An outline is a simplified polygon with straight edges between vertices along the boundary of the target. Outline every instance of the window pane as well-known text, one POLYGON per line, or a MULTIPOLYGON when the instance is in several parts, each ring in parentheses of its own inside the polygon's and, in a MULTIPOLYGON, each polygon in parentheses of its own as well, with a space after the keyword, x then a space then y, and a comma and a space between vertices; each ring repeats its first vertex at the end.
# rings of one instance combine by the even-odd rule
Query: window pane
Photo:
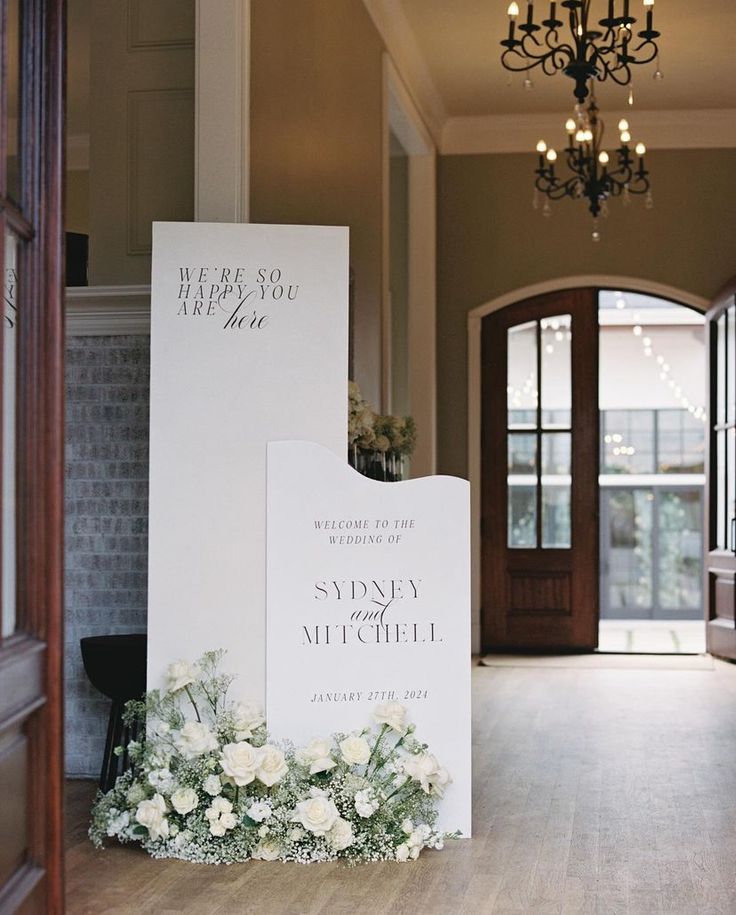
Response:
POLYGON ((546 548, 569 549, 571 545, 571 485, 550 485, 544 484, 542 492, 542 519, 543 535, 542 546, 546 548))
POLYGON ((536 529, 536 486, 509 486, 508 500, 509 504, 508 515, 508 544, 510 548, 535 548, 537 544, 536 529))
POLYGON ((609 610, 632 610, 643 611, 652 609, 652 541, 653 495, 651 491, 639 489, 635 490, 609 490, 603 493, 609 530, 604 531, 604 551, 603 560, 608 572, 608 586, 607 605, 609 610))
POLYGON ((545 432, 542 436, 542 547, 547 548, 571 548, 571 432, 545 432))
POLYGON ((507 335, 507 403, 509 428, 537 428, 537 402, 538 394, 537 371, 537 325, 535 321, 510 328, 507 335))
POLYGON ((700 610, 702 601, 701 589, 702 555, 702 506, 700 492, 665 491, 660 494, 658 517, 659 555, 659 585, 658 606, 668 610, 700 610))
POLYGON ((535 434, 521 434, 509 434, 508 443, 508 545, 512 548, 535 548, 537 544, 536 527, 537 477, 537 439, 535 434))
POLYGON ((509 475, 530 475, 532 479, 517 481, 529 484, 536 484, 537 466, 537 440, 535 434, 523 434, 509 434, 508 455, 508 469, 509 475))
POLYGON ((727 316, 725 313, 718 319, 717 326, 717 401, 716 424, 722 424, 725 422, 726 412, 726 368, 727 336, 727 316))
POLYGON ((726 508, 728 487, 727 483, 726 444, 727 440, 725 429, 716 433, 716 484, 715 488, 716 508, 716 528, 715 545, 717 549, 726 549, 726 508))
POLYGON ((541 398, 542 420, 544 428, 570 428, 572 399, 571 370, 572 324, 570 315, 560 315, 541 320, 541 389, 541 398))
POLYGON ((728 378, 726 399, 727 403, 727 420, 730 424, 736 421, 736 306, 731 306, 728 311, 727 369, 728 378))
POLYGON ((729 549, 736 550, 736 431, 733 427, 726 431, 727 449, 727 483, 728 493, 726 503, 726 541, 729 549))
POLYGON ((7 5, 6 33, 7 51, 7 137, 6 175, 8 195, 20 203, 19 145, 21 112, 19 103, 20 93, 20 35, 19 20, 20 0, 8 0, 7 5))
POLYGON ((16 627, 16 586, 15 577, 16 555, 15 526, 15 475, 16 459, 15 438, 16 398, 15 394, 16 362, 17 243, 15 237, 8 232, 5 239, 4 316, 3 339, 3 406, 2 429, 3 438, 2 493, 2 637, 12 634, 16 627))
POLYGON ((602 423, 603 439, 601 454, 602 473, 610 474, 642 474, 655 472, 654 461, 655 413, 651 410, 609 410, 602 413, 602 423))

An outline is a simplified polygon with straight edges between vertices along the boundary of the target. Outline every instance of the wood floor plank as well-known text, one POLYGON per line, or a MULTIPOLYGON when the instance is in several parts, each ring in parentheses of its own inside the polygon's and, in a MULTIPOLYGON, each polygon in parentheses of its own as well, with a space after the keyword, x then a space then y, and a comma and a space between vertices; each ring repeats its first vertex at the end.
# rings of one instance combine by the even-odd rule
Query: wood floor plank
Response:
POLYGON ((445 852, 425 854, 418 862, 347 868, 335 864, 308 866, 256 863, 220 868, 151 859, 133 848, 112 847, 97 853, 86 838, 87 816, 95 787, 89 783, 69 782, 67 810, 67 886, 69 915, 241 915, 560 915, 735 915, 736 906, 736 666, 715 662, 711 670, 594 669, 539 666, 478 668, 474 670, 474 838, 452 844, 445 852))

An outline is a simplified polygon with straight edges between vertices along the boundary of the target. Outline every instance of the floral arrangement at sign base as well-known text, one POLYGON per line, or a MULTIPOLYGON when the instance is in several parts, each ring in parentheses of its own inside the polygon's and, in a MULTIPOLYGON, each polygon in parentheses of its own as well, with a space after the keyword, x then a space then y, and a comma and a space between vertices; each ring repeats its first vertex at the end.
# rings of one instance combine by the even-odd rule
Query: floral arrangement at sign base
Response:
POLYGON ((348 459, 351 466, 363 475, 385 482, 395 482, 404 479, 406 471, 406 461, 416 449, 416 426, 412 416, 402 417, 390 415, 379 415, 363 397, 357 384, 350 380, 348 406, 348 459))
POLYGON ((125 721, 145 723, 145 737, 126 746, 132 768, 119 777, 110 792, 97 794, 88 835, 98 848, 109 838, 140 844, 151 856, 224 865, 254 859, 312 863, 340 859, 349 863, 415 860, 423 848, 442 849, 445 839, 458 837, 436 830, 437 806, 451 777, 416 736, 405 707, 394 701, 377 706, 371 724, 360 731, 313 739, 306 747, 269 744, 265 719, 255 705, 227 700, 227 692, 234 678, 219 672, 223 651, 205 653, 196 664, 178 660, 167 669, 167 689, 150 691, 143 700, 127 704, 125 721))

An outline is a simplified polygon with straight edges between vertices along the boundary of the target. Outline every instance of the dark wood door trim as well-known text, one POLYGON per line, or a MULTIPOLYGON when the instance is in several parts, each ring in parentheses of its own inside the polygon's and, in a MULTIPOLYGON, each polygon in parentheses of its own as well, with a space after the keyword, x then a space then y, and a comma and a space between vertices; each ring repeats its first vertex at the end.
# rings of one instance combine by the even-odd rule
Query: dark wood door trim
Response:
POLYGON ((16 633, 0 642, 0 767, 5 795, 1 804, 9 826, 3 828, 0 856, 4 869, 0 879, 0 910, 57 914, 64 911, 63 882, 63 434, 64 385, 63 250, 63 170, 64 0, 23 0, 21 33, 23 49, 20 85, 21 128, 19 135, 21 193, 15 202, 6 197, 7 107, 0 108, 0 228, 2 232, 0 268, 4 268, 5 228, 11 229, 19 237, 17 306, 16 447, 16 633))
POLYGON ((598 478, 599 429, 597 388, 598 350, 597 289, 566 290, 525 300, 484 317, 482 325, 481 528, 482 615, 481 620, 483 650, 592 650, 597 646, 599 589, 598 558, 599 523, 598 478), (507 500, 506 407, 507 367, 505 334, 509 327, 548 316, 570 313, 573 318, 572 382, 573 394, 572 514, 573 544, 571 550, 507 550, 506 535, 507 500), (546 609, 525 608, 525 602, 536 589, 519 590, 515 617, 527 617, 526 635, 523 640, 509 628, 510 588, 517 587, 509 571, 508 554, 513 554, 513 567, 531 580, 540 567, 540 553, 544 553, 547 571, 540 579, 537 597, 545 590, 546 609), (564 601, 573 612, 561 612, 564 601))
POLYGON ((706 326, 709 434, 706 439, 707 484, 705 489, 704 584, 704 605, 706 636, 706 645, 708 652, 727 659, 736 660, 736 552, 732 549, 719 548, 716 525, 718 516, 716 498, 725 498, 723 493, 717 492, 718 474, 716 440, 717 434, 714 421, 719 398, 725 393, 719 389, 717 362, 718 341, 717 321, 736 300, 736 277, 720 291, 706 315, 706 326))

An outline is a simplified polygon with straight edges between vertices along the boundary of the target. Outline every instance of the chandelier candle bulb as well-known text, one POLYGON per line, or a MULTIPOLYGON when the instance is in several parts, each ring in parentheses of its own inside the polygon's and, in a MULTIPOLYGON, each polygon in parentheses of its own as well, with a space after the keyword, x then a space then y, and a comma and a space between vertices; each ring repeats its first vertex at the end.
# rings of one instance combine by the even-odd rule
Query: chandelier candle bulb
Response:
POLYGON ((546 158, 550 163, 554 163, 557 158, 557 152, 553 149, 549 149, 546 154, 546 158))
POLYGON ((630 131, 626 130, 621 132, 621 140, 622 144, 628 144, 631 140, 631 136, 630 131))
POLYGON ((610 160, 609 154, 605 151, 601 151, 599 155, 599 161, 604 167, 608 164, 610 160))
POLYGON ((629 122, 625 119, 620 119, 618 126, 619 131, 623 132, 629 130, 629 122))
POLYGON ((646 148, 645 144, 640 142, 636 146, 635 151, 638 156, 643 157, 646 155, 646 148))

